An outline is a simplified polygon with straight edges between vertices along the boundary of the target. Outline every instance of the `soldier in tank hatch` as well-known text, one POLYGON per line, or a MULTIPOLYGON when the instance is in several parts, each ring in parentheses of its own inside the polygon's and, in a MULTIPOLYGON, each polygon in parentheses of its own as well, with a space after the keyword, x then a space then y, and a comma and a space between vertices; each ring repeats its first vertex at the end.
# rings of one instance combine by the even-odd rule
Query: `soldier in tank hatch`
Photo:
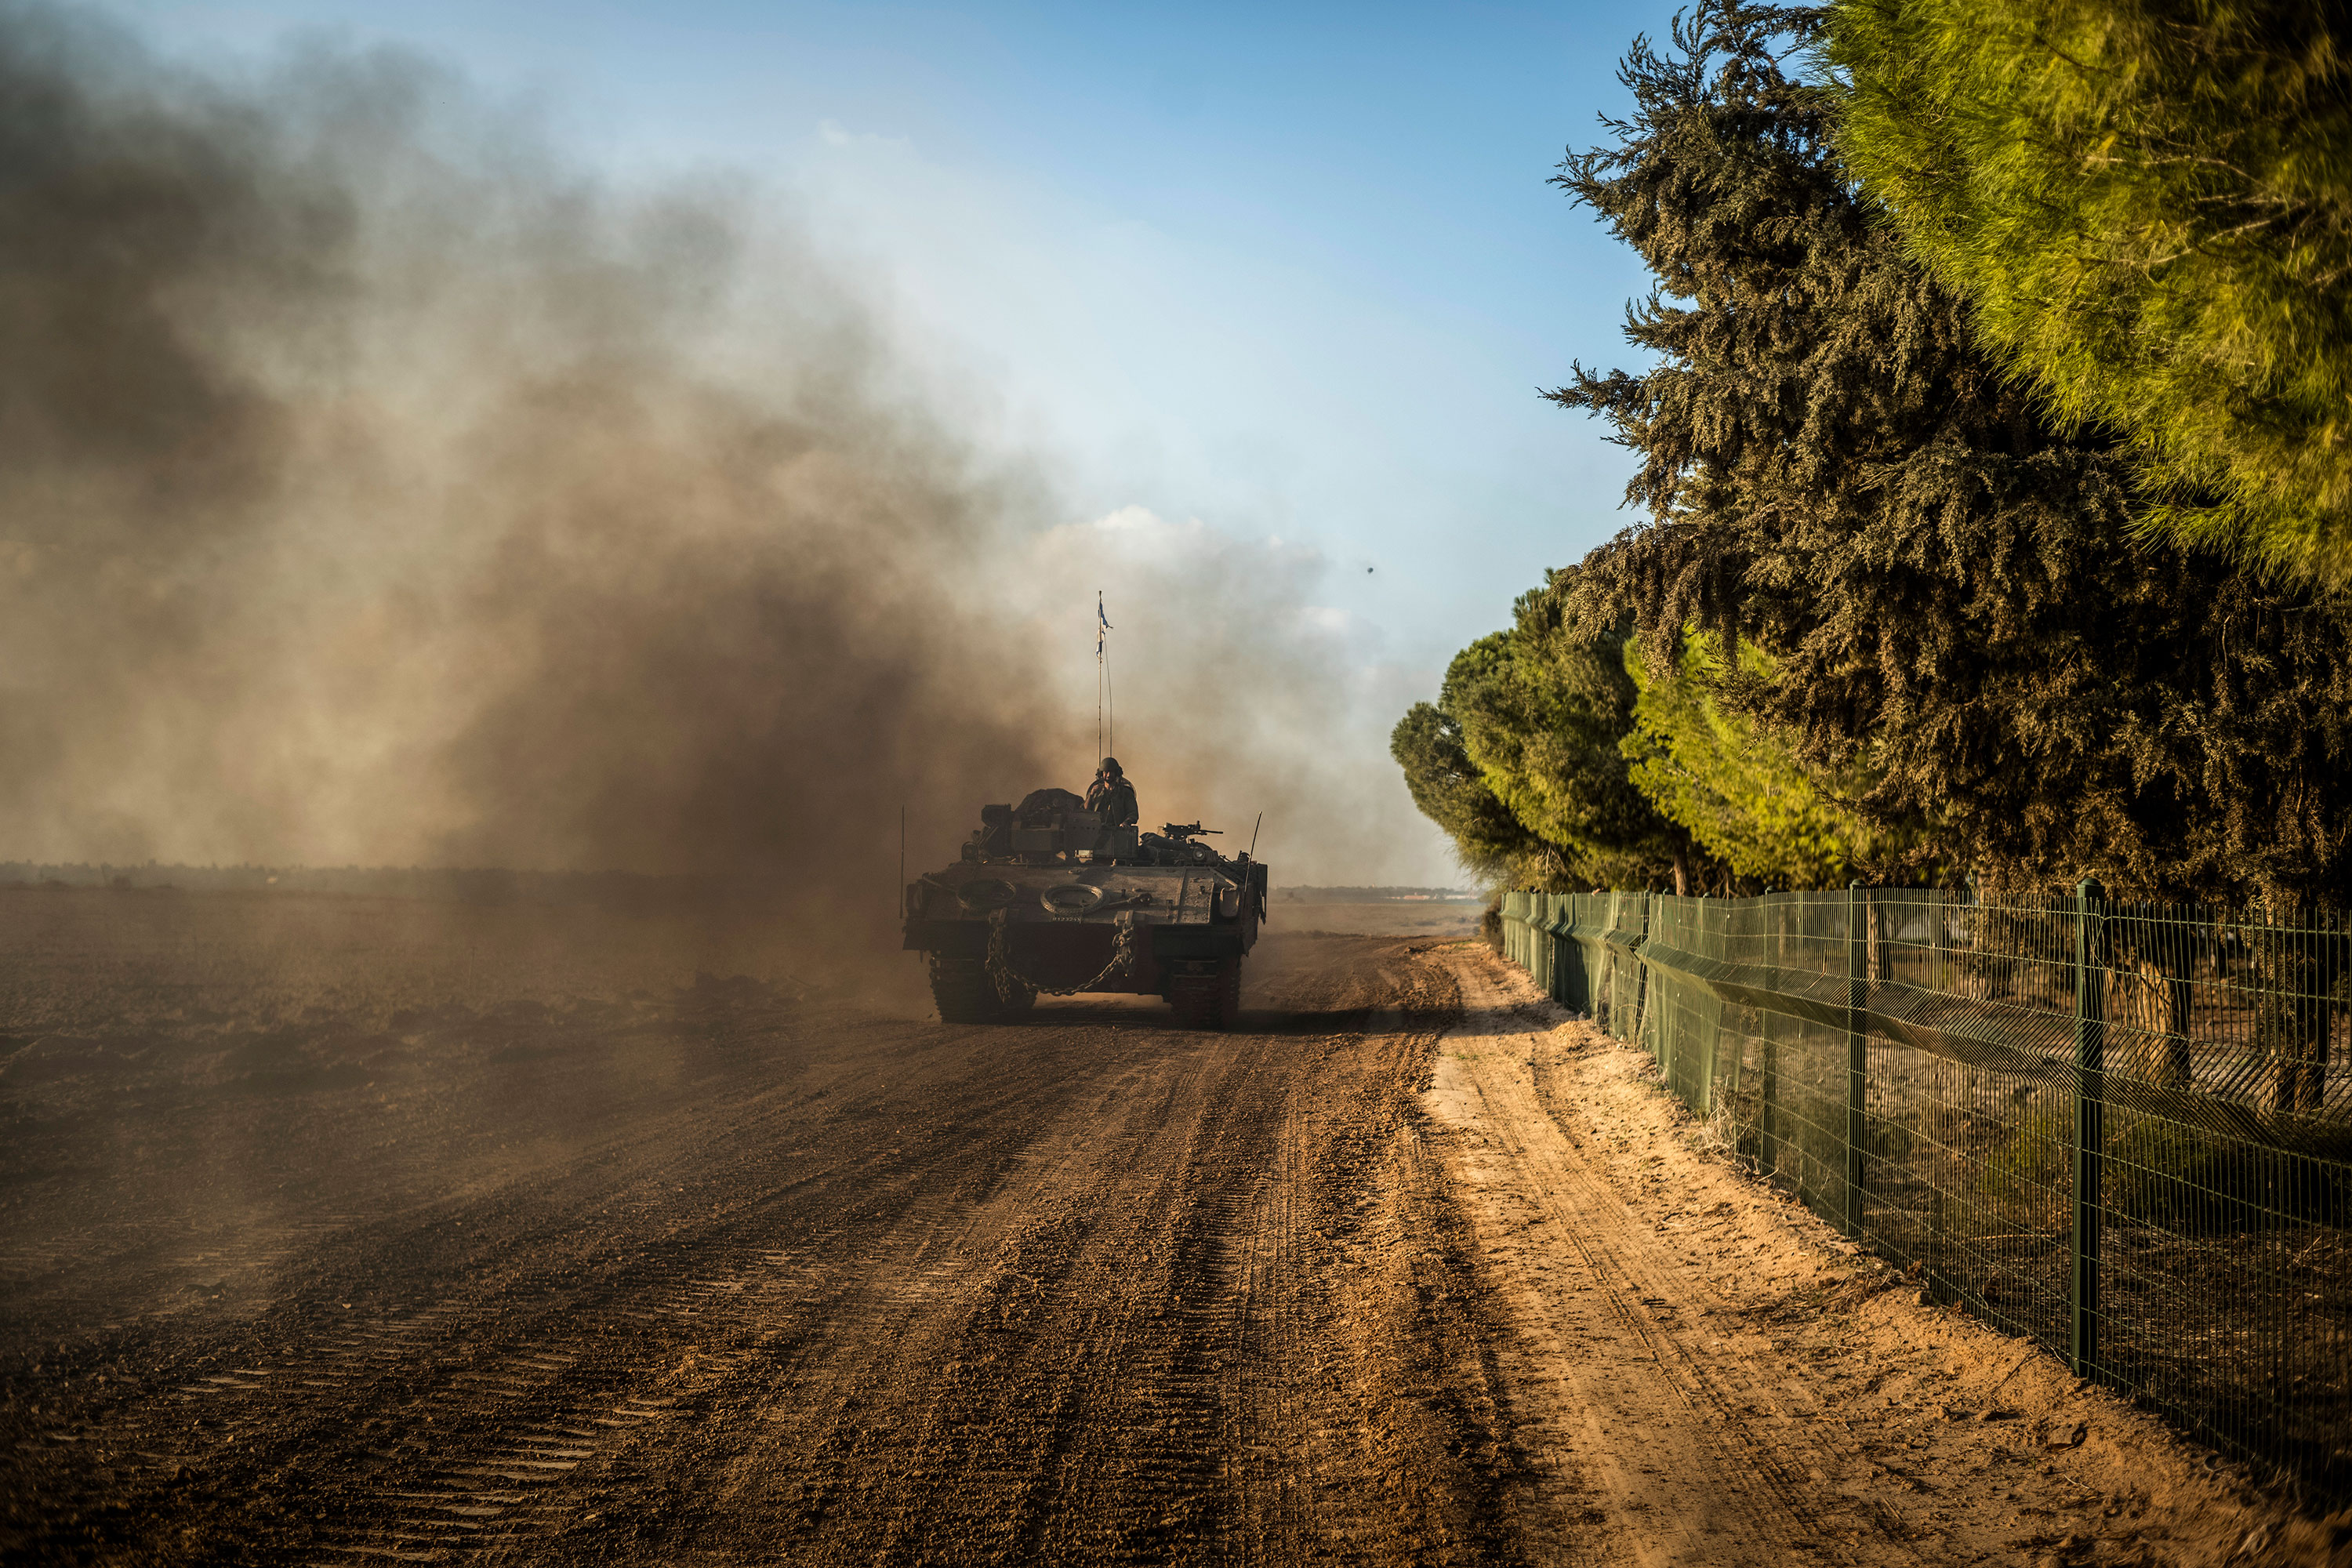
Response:
POLYGON ((1086 796, 1086 809, 1099 814, 1103 826, 1115 827, 1134 826, 1138 823, 1139 815, 1136 793, 1115 757, 1103 757, 1100 762, 1097 774, 1086 796))

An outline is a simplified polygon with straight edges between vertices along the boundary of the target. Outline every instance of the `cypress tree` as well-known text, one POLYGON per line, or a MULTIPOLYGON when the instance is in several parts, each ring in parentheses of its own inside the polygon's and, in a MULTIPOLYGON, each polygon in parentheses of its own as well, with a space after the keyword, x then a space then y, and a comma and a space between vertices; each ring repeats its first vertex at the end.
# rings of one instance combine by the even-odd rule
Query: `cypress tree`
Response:
POLYGON ((1841 104, 1834 83, 1787 68, 1818 41, 1815 13, 1711 3, 1678 20, 1668 53, 1638 39, 1622 70, 1637 105, 1603 147, 1566 159, 1556 182, 1634 247, 1657 275, 1658 291, 1629 310, 1627 335, 1656 360, 1646 374, 1584 371, 1550 397, 1604 416, 1641 460, 1628 496, 1649 514, 1555 585, 1572 623, 1591 627, 1632 615, 1654 668, 1670 675, 1686 626, 1754 639, 1769 664, 1725 673, 1722 699, 1779 736, 1817 776, 1871 775, 1854 808, 1890 828, 1935 824, 1923 849, 1947 864, 2046 887, 2095 874, 2124 896, 2342 897, 2352 876, 2352 692, 2343 608, 2162 545, 2135 545, 2130 458, 2096 435, 2062 433, 1977 342, 1958 300, 1906 255, 1899 237, 1856 189, 1832 142, 1841 104))

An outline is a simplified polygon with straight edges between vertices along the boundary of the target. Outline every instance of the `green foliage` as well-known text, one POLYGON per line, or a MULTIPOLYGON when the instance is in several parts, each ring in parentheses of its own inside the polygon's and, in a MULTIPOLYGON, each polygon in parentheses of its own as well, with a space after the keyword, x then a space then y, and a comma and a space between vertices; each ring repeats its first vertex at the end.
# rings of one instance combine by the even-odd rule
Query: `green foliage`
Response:
POLYGON ((1622 668, 1622 637, 1606 631, 1591 642, 1562 634, 1563 628, 1545 616, 1540 594, 1524 600, 1514 629, 1483 638, 1457 656, 1447 676, 1444 701, 1462 722, 1465 747, 1500 801, 1533 833, 1560 848, 1570 878, 1582 885, 1641 885, 1673 875, 1677 851, 1687 855, 1689 837, 1661 816, 1632 782, 1620 742, 1632 728, 1634 689, 1622 668))
POLYGON ((1554 583, 1569 624, 1591 627, 1633 616, 1652 667, 1668 674, 1686 626, 1751 639, 1770 657, 1765 668, 1726 671, 1719 700, 1769 730, 1818 778, 1874 770, 1853 809, 1883 826, 1919 833, 1911 855, 2018 882, 2063 885, 2095 874, 2121 895, 2340 897, 2352 888, 2352 626, 2340 605, 2132 539, 2133 465, 2097 436, 2061 438, 2031 395, 1978 345, 1959 302, 1905 254, 1899 237, 1856 192, 1833 147, 1838 96, 1782 68, 1815 40, 1811 13, 1709 4, 1677 24, 1671 55, 1637 41, 1622 72, 1637 105, 1606 147, 1566 160, 1558 182, 1644 257, 1660 289, 1629 311, 1628 336, 1654 363, 1645 374, 1576 373, 1555 400, 1604 416, 1642 462, 1629 494, 1649 515, 1554 583))
POLYGON ((2352 64, 2336 35, 2340 8, 2241 0, 1842 0, 1830 10, 1829 56, 1851 80, 1839 145, 1866 190, 1887 205, 1916 256, 1973 306, 1976 328, 2046 395, 2068 429, 2100 421, 2124 432, 2168 503, 2145 518, 2188 539, 2230 542, 2255 560, 2338 584, 2352 582, 2352 64))
POLYGON ((1522 598, 1517 624, 1462 649, 1449 667, 1438 705, 1417 704, 1392 733, 1391 750, 1421 809, 1448 832, 1466 865, 1524 885, 1557 890, 1601 884, 1639 886, 1692 874, 1691 842, 1686 833, 1661 816, 1633 784, 1620 742, 1632 728, 1634 688, 1622 667, 1621 634, 1578 637, 1559 623, 1553 602, 1539 592, 1522 598))
POLYGON ((1398 723, 1391 734, 1391 755, 1401 768, 1416 807, 1448 835, 1463 865, 1478 875, 1517 885, 1549 886, 1566 871, 1557 849, 1532 835, 1498 800, 1464 746, 1460 723, 1438 705, 1416 703, 1398 723))
POLYGON ((2071 1096, 2060 1090, 2022 1089, 2000 1121, 2005 1135, 1985 1151, 1973 1187, 1977 1194, 1995 1201, 1990 1206, 1969 1205, 1963 1213, 1998 1231, 2010 1231, 2049 1206, 2054 1194, 2068 1190, 2072 1158, 2074 1103, 2071 1096))
MULTIPOLYGON (((1835 799, 1863 793, 1870 781, 1859 769, 1823 788, 1779 740, 1719 698, 1724 668, 1718 639, 1701 634, 1685 638, 1676 668, 1661 675, 1627 642, 1623 666, 1637 689, 1633 730, 1620 743, 1633 783, 1666 816, 1687 829, 1701 847, 1743 879, 1784 889, 1842 886, 1898 848, 1897 837, 1839 807, 1835 799)), ((1769 663, 1753 645, 1742 644, 1738 663, 1752 675, 1762 676, 1769 663)))

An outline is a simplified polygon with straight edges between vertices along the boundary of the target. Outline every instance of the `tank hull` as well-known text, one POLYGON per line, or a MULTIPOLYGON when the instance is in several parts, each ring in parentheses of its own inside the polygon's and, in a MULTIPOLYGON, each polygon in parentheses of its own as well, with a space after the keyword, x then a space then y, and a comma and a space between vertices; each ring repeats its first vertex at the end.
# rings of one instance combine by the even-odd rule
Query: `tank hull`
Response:
POLYGON ((1024 1011, 1037 994, 1126 994, 1165 997, 1186 1020, 1214 1027, 1227 1025, 1237 1000, 1240 963, 1256 941, 1265 908, 1265 871, 1244 858, 1229 862, 1202 850, 1193 864, 1160 865, 1063 859, 1039 864, 969 860, 921 878, 907 888, 903 948, 929 953, 942 1016, 976 1022, 1024 1011))
MULTIPOLYGON (((1195 931, 1158 928, 1150 932, 1148 945, 1118 973, 1105 973, 1118 948, 1118 933, 1108 927, 1075 923, 1056 926, 1024 925, 1009 933, 1008 946, 1018 967, 1044 990, 1065 994, 1088 992, 1163 994, 1168 975, 1193 963, 1244 955, 1255 938, 1231 931, 1195 931)), ((984 962, 991 947, 991 928, 969 921, 909 921, 902 947, 984 962)))

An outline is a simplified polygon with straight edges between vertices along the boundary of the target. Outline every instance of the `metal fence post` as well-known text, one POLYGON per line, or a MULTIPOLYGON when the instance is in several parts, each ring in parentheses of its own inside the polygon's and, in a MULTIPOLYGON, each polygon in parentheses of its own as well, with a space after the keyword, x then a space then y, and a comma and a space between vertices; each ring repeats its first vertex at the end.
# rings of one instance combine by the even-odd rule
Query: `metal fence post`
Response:
POLYGON ((1532 943, 1537 961, 1535 979, 1538 989, 1549 995, 1551 983, 1550 942, 1549 930, 1551 896, 1548 893, 1538 896, 1531 915, 1532 943))
POLYGON ((1845 1232, 1858 1240, 1864 1232, 1864 1151, 1866 1143, 1865 1110, 1867 963, 1865 923, 1871 903, 1859 880, 1849 884, 1847 1022, 1849 1054, 1846 1141, 1845 1232))
MULTIPOLYGON (((1779 1166, 1779 1051, 1774 1022, 1776 1010, 1768 1006, 1759 1011, 1758 1019, 1760 1040, 1759 1158, 1762 1172, 1768 1176, 1777 1173, 1779 1166)), ((1762 924, 1760 952, 1772 987, 1777 991, 1786 984, 1781 970, 1785 945, 1781 929, 1785 911, 1769 896, 1759 901, 1758 911, 1762 924)))
MULTIPOLYGON (((1759 1121, 1759 1161, 1761 1173, 1769 1176, 1778 1172, 1777 1120, 1779 1080, 1778 1049, 1774 1028, 1775 1010, 1768 1006, 1758 1011, 1760 1081, 1759 1121)), ((1780 972, 1782 942, 1780 935, 1781 910, 1769 895, 1756 901, 1755 909, 1760 925, 1759 951, 1763 967, 1775 990, 1784 983, 1780 972)))
POLYGON ((1664 1068, 1664 1058, 1661 1051, 1662 1038, 1655 1029, 1657 1019, 1657 991, 1646 955, 1648 946, 1660 926, 1659 910, 1664 895, 1652 892, 1645 898, 1643 934, 1643 955, 1639 967, 1641 983, 1635 1007, 1636 1022, 1634 1043, 1638 1044, 1646 1037, 1652 1055, 1664 1068))
POLYGON ((1530 935, 1534 977, 1538 989, 1549 994, 1550 972, 1548 926, 1550 895, 1547 893, 1536 896, 1530 914, 1530 935))
POLYGON ((1946 892, 1939 887, 1929 890, 1928 897, 1931 959, 1928 989, 1940 994, 1948 990, 1948 964, 1949 945, 1946 892))
POLYGON ((1581 948, 1576 945, 1574 933, 1579 922, 1580 895, 1570 894, 1566 896, 1564 902, 1568 931, 1562 935, 1563 988, 1565 994, 1559 999, 1573 1012, 1589 1014, 1591 1010, 1584 995, 1584 969, 1581 948))
POLYGON ((1546 917, 1547 994, 1556 1001, 1559 1000, 1563 979, 1559 911, 1565 901, 1565 895, 1556 895, 1547 900, 1546 917))
POLYGON ((2096 881, 2079 882, 2075 900, 2075 1077, 2072 1239, 2070 1361, 2078 1377, 2095 1377, 2098 1356, 2099 1276, 2103 1185, 2105 998, 2105 963, 2102 892, 2096 881))
POLYGON ((1559 998, 1559 940, 1557 929, 1559 895, 1549 895, 1544 899, 1542 912, 1543 930, 1541 941, 1544 958, 1543 989, 1546 994, 1555 1000, 1559 998))

